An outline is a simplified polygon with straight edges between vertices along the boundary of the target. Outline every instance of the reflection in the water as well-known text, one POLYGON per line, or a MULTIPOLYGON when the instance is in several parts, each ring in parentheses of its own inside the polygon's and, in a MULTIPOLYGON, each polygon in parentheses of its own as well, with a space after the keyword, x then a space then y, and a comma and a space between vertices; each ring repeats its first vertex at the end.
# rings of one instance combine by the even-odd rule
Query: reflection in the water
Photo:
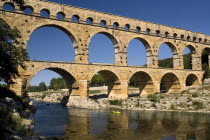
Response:
MULTIPOLYGON (((77 109, 73 108, 68 110, 64 108, 63 113, 57 114, 56 121, 54 119, 54 123, 58 122, 58 126, 61 122, 61 117, 63 122, 68 122, 66 126, 62 125, 65 129, 64 136, 61 137, 64 139, 68 139, 79 140, 83 139, 88 140, 100 139, 119 140, 133 139, 148 140, 209 140, 210 136, 210 122, 209 115, 190 113, 166 112, 139 111, 121 111, 121 114, 112 114, 110 110, 99 110, 77 109), (67 116, 65 112, 69 114, 67 116), (57 116, 60 115, 60 117, 57 116)), ((57 128, 55 124, 44 124, 44 122, 38 123, 40 122, 36 120, 39 118, 38 116, 44 117, 48 113, 40 113, 39 111, 39 115, 35 115, 35 123, 38 127, 44 125, 49 127, 53 127, 57 128)), ((56 118, 52 116, 47 116, 48 120, 56 118)), ((38 134, 45 135, 39 132, 43 131, 37 128, 38 134)))

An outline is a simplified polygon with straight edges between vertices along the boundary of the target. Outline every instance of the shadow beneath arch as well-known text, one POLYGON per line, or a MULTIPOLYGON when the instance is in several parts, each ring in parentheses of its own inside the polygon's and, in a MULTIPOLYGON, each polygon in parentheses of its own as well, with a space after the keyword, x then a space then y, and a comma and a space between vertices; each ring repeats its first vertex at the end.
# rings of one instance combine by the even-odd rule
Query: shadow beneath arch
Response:
POLYGON ((132 93, 127 96, 129 97, 136 97, 140 96, 140 93, 132 93))
POLYGON ((106 94, 101 94, 97 95, 89 96, 91 99, 95 99, 108 98, 108 95, 106 94))

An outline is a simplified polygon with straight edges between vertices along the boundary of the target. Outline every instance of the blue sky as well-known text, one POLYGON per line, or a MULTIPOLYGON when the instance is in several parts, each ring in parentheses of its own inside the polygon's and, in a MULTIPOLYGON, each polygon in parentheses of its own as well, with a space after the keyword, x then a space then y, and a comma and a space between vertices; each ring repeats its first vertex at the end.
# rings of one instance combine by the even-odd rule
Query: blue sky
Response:
MULTIPOLYGON (((210 0, 49 0, 56 2, 95 10, 114 14, 137 19, 148 21, 156 23, 185 29, 203 33, 210 35, 210 0)), ((45 27, 36 30, 32 33, 30 41, 28 43, 27 47, 31 60, 42 60, 61 61, 74 62, 74 51, 72 46, 72 42, 67 35, 63 32, 55 28, 49 27, 45 27)), ((107 37, 103 35, 97 34, 91 40, 89 47, 89 52, 90 62, 95 63, 114 63, 114 50, 113 45, 107 37)), ((139 41, 133 40, 129 43, 128 52, 128 65, 144 65, 146 62, 146 53, 143 44, 139 41)), ((51 77, 58 77, 59 75, 51 71, 43 70, 36 75, 31 81, 31 85, 38 85, 41 81, 45 81, 48 86, 51 77)), ((159 54, 159 59, 163 59, 165 58, 172 57, 171 51, 166 45, 162 45, 159 54)), ((189 52, 186 48, 185 53, 189 52)))

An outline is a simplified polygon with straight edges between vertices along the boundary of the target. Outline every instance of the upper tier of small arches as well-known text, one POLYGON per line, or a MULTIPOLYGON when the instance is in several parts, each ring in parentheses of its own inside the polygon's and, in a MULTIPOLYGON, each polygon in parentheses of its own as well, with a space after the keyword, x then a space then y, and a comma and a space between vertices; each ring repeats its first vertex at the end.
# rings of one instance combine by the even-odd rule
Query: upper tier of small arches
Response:
MULTIPOLYGON (((73 13, 66 13, 60 10, 55 11, 54 9, 52 13, 51 10, 45 7, 42 7, 38 9, 40 10, 35 10, 33 6, 29 5, 26 4, 22 11, 18 9, 20 9, 18 5, 14 5, 13 3, 9 2, 4 2, 3 5, 3 10, 8 10, 17 12, 21 12, 25 14, 29 14, 37 16, 39 16, 47 18, 51 18, 59 20, 69 21, 77 23, 81 23, 95 26, 99 26, 107 28, 111 28, 119 30, 121 30, 138 33, 154 36, 179 40, 183 40, 185 41, 202 43, 206 44, 210 44, 210 40, 206 38, 199 37, 200 35, 205 36, 205 35, 199 33, 195 33, 191 32, 192 34, 191 36, 188 32, 188 34, 186 34, 187 30, 182 30, 186 32, 181 33, 175 32, 171 32, 163 29, 157 28, 159 29, 154 29, 154 27, 148 28, 150 27, 142 28, 140 24, 133 25, 132 23, 122 23, 118 21, 114 21, 113 19, 109 19, 105 18, 96 17, 96 13, 94 16, 89 15, 89 16, 81 14, 81 15, 73 13)), ((180 30, 176 28, 174 28, 174 29, 180 30)), ((171 27, 169 28, 173 28, 174 27, 171 27)), ((164 26, 162 25, 161 25, 159 26, 164 26)))

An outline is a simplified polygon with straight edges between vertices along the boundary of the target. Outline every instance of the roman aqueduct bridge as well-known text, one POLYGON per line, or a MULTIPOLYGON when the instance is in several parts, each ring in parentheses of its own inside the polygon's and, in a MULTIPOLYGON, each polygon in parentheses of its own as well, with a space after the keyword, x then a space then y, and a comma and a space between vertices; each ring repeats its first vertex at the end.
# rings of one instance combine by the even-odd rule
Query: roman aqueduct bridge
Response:
POLYGON ((56 72, 64 78, 71 93, 71 96, 88 97, 88 90, 91 79, 97 72, 103 75, 107 83, 109 96, 114 96, 120 98, 126 98, 128 95, 128 84, 130 79, 134 74, 138 79, 141 94, 151 94, 156 92, 160 92, 160 86, 161 80, 165 80, 166 92, 178 92, 186 89, 187 86, 197 85, 201 85, 203 75, 201 58, 203 49, 210 48, 210 37, 204 34, 158 24, 120 16, 96 11, 42 0, 25 0, 25 7, 31 9, 32 13, 31 14, 23 13, 19 5, 13 3, 10 0, 0 1, 0 19, 6 22, 10 28, 16 27, 20 32, 22 36, 20 40, 21 44, 26 48, 31 34, 38 28, 46 26, 50 26, 58 28, 65 32, 70 38, 72 40, 75 52, 75 62, 62 62, 40 61, 30 61, 26 63, 28 69, 24 70, 20 69, 20 76, 15 80, 16 84, 12 85, 11 87, 17 94, 21 94, 21 90, 28 88, 31 78, 41 70, 48 69, 56 72), (103 34, 110 38, 114 45, 115 55, 115 64, 101 64, 89 63, 88 53, 90 40, 97 33, 103 34), (138 39, 144 44, 147 54, 147 66, 145 67, 127 65, 127 52, 128 44, 133 39, 138 39), (173 68, 162 68, 158 67, 158 52, 159 48, 163 43, 167 44, 173 53, 173 68), (186 46, 189 48, 192 54, 192 69, 188 70, 183 67, 183 52, 186 46), (14 9, 13 11, 5 10, 4 8, 5 4, 11 5, 14 9), (40 11, 44 11, 48 14, 47 18, 40 15, 40 11), (57 14, 63 15, 63 19, 57 19, 57 14), (85 22, 89 19, 89 23, 85 22))

